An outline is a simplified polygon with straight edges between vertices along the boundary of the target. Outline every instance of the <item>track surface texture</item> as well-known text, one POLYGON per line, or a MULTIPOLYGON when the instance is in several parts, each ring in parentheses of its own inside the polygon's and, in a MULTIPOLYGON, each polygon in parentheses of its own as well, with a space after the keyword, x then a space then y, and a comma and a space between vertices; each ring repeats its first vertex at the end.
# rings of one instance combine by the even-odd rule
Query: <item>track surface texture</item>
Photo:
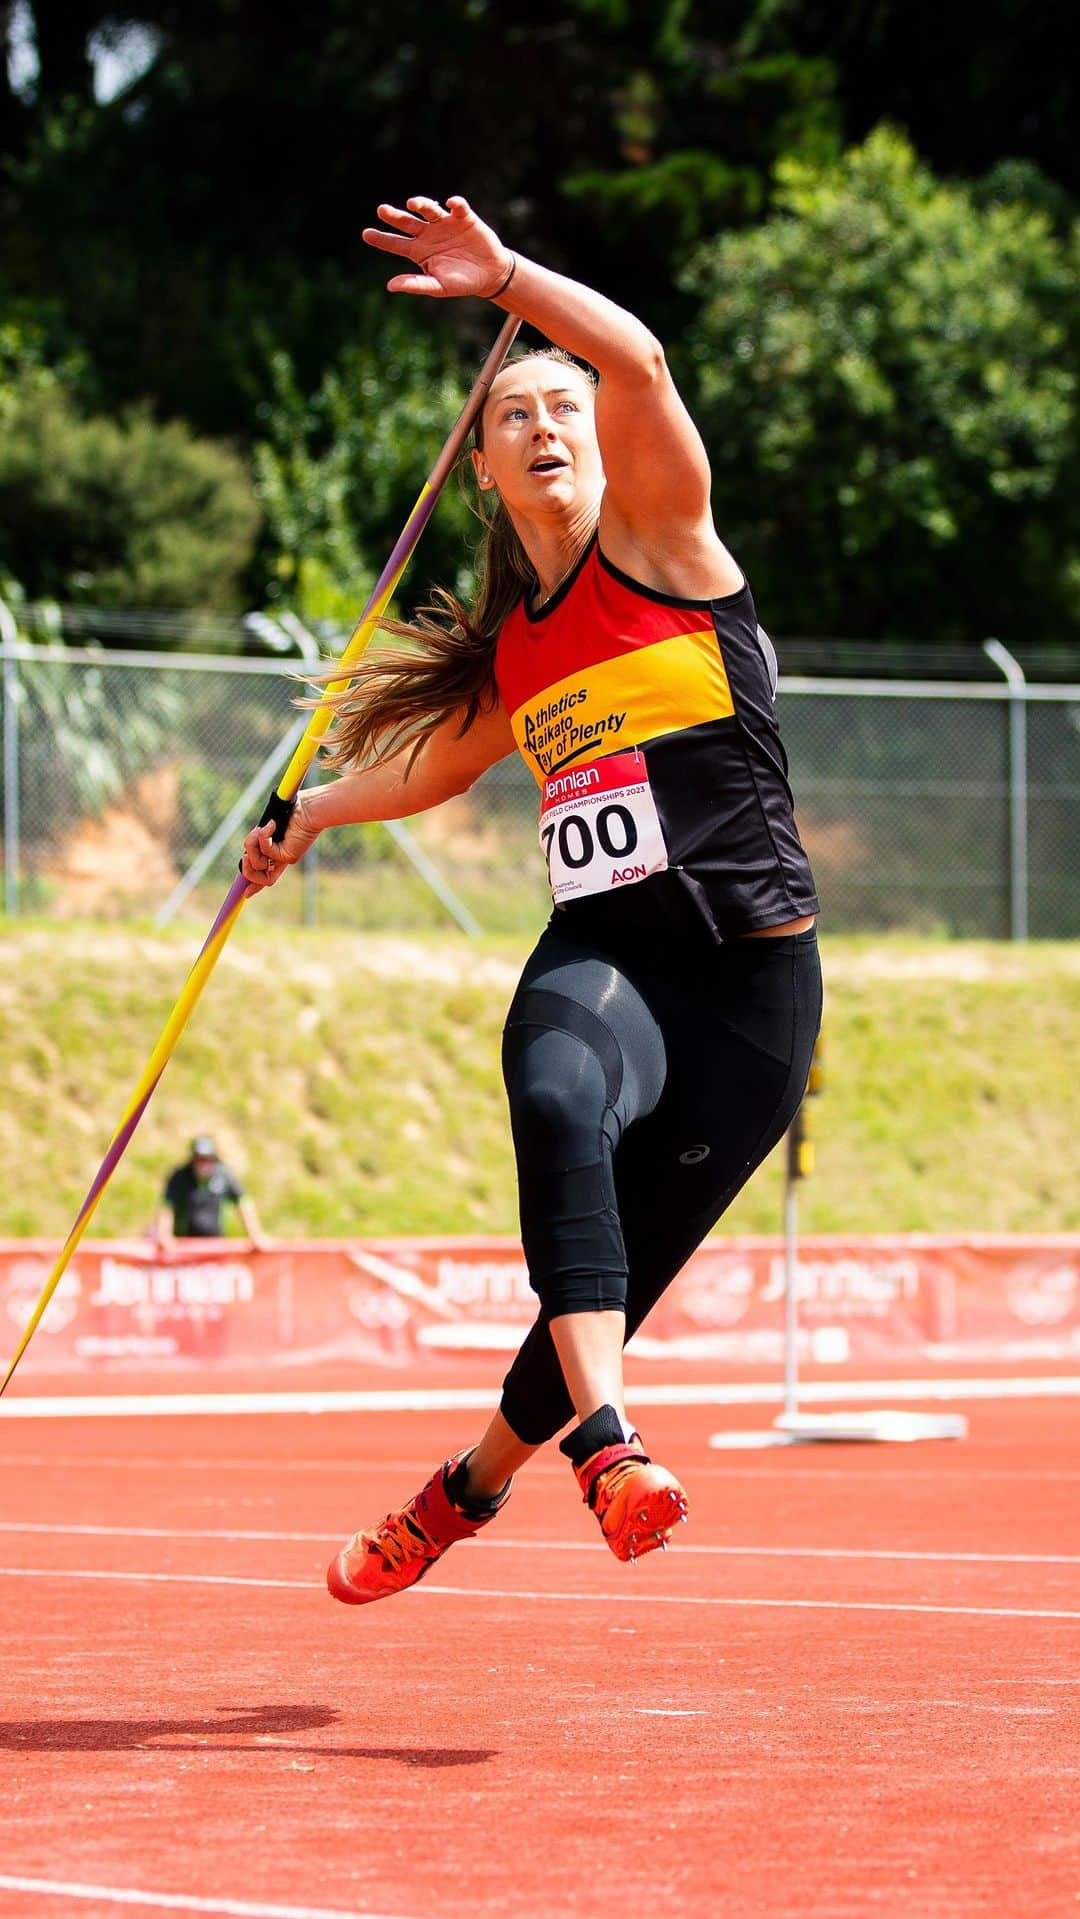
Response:
POLYGON ((359 1610, 334 1605, 322 1582, 332 1548, 416 1489, 437 1461, 475 1436, 479 1415, 455 1412, 13 1420, 1 1423, 0 1578, 8 1650, 0 1733, 0 1913, 39 1919, 162 1910, 295 1918, 328 1913, 400 1919, 626 1919, 892 1919, 1051 1919, 1080 1910, 1077 1705, 1080 1701, 1080 1400, 971 1403, 969 1440, 906 1446, 820 1445, 764 1453, 710 1452, 710 1433, 747 1425, 745 1408, 653 1407, 644 1420, 649 1447, 684 1480, 692 1514, 670 1551, 624 1567, 607 1552, 554 1446, 521 1477, 506 1511, 481 1539, 456 1546, 411 1593, 359 1610))

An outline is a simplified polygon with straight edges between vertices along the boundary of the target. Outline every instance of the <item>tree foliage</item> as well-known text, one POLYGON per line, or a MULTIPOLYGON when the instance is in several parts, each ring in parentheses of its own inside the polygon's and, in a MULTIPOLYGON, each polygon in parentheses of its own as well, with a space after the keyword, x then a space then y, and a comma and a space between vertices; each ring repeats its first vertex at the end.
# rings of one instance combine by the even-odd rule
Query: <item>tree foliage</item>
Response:
MULTIPOLYGON (((257 408, 261 434, 254 455, 257 484, 266 521, 264 574, 268 602, 293 605, 305 618, 351 627, 397 538, 407 510, 463 402, 463 392, 447 354, 405 314, 380 302, 361 343, 346 347, 324 371, 314 391, 304 393, 292 357, 281 347, 268 354, 267 396, 257 408)), ((422 596, 425 578, 467 587, 465 555, 473 528, 464 492, 449 484, 407 585, 411 600, 422 596)))
MULTIPOLYGON (((78 590, 171 596, 198 572, 198 600, 274 595, 341 619, 379 563, 444 426, 443 408, 490 336, 490 313, 473 301, 387 318, 383 268, 358 239, 379 200, 459 190, 498 221, 511 244, 599 287, 643 316, 701 383, 726 523, 775 584, 785 624, 911 631, 933 554, 937 624, 1076 621, 1074 333, 1058 336, 1080 172, 1073 79, 1038 11, 1013 0, 948 11, 919 0, 495 0, 400 0, 393 10, 314 0, 299 14, 254 0, 25 1, 0 7, 0 26, 31 22, 37 72, 0 69, 0 333, 32 315, 38 342, 19 379, 22 514, 8 489, 2 553, 11 570, 78 590), (268 531, 242 584, 241 487, 226 447, 213 486, 204 456, 156 421, 179 420, 255 454, 268 531), (139 536, 140 559, 119 559, 120 517, 169 494, 147 449, 157 433, 170 471, 186 463, 191 485, 171 488, 182 527, 139 536), (907 128, 922 166, 874 136, 851 164, 841 155, 886 118, 907 128), (28 446, 49 439, 68 478, 30 474, 28 446), (88 485, 91 458, 110 476, 110 504, 88 485), (213 551, 197 568, 190 539, 200 523, 213 551), (751 341, 751 365, 709 361, 751 341), (814 597, 795 595, 795 555, 814 597), (83 555, 84 512, 99 533, 83 555), (847 250, 844 220, 867 237, 847 250)), ((445 578, 464 519, 448 497, 423 552, 445 578)))
POLYGON ((174 675, 153 674, 140 690, 140 700, 125 700, 103 649, 101 666, 28 660, 20 665, 21 736, 20 777, 26 835, 31 844, 38 837, 49 840, 69 832, 71 820, 100 813, 105 806, 121 797, 136 775, 155 764, 175 737, 183 715, 183 695, 174 675))
POLYGON ((940 0, 771 0, 752 9, 749 37, 763 51, 775 49, 803 58, 826 57, 835 67, 843 144, 860 143, 882 118, 904 126, 917 149, 939 173, 962 178, 982 175, 1003 159, 1027 161, 1075 201, 1080 197, 1080 146, 1076 138, 1076 67, 1064 54, 1064 16, 1022 0, 983 0, 981 5, 942 5, 940 0))
MULTIPOLYGON (((85 58, 88 15, 52 8, 48 71, 7 170, 17 236, 9 270, 14 290, 68 301, 77 285, 79 326, 112 404, 152 396, 166 414, 182 412, 205 431, 247 432, 263 361, 257 344, 268 324, 309 387, 354 334, 358 294, 381 284, 379 264, 364 254, 358 231, 381 198, 400 200, 420 187, 463 192, 501 221, 512 243, 601 285, 666 333, 681 320, 672 263, 711 230, 760 212, 777 155, 836 143, 832 68, 826 58, 742 52, 746 5, 665 0, 557 0, 540 10, 529 0, 403 0, 392 10, 355 6, 351 0, 311 0, 302 17, 246 0, 146 0, 135 14, 100 12, 97 30, 116 38, 125 20, 155 35, 156 57, 112 100, 95 99, 85 58)), ((469 353, 477 344, 477 313, 451 312, 444 321, 469 353)))
POLYGON ((840 163, 820 169, 789 159, 778 168, 777 209, 762 226, 718 239, 701 250, 685 280, 702 305, 688 342, 700 416, 713 453, 718 504, 727 533, 752 559, 772 617, 788 631, 920 635, 927 632, 1039 634, 1038 596, 1078 619, 1067 573, 1078 549, 1075 495, 1060 486, 1075 453, 1077 380, 1065 357, 1068 311, 1076 290, 1075 271, 1046 214, 1016 200, 981 203, 969 189, 936 180, 898 133, 882 128, 840 163))
POLYGON ((115 418, 83 413, 69 386, 33 357, 12 352, 10 328, 7 377, 0 356, 0 569, 27 597, 142 607, 221 607, 237 603, 240 585, 251 559, 259 511, 246 465, 225 447, 198 439, 182 421, 159 425, 144 407, 115 418))

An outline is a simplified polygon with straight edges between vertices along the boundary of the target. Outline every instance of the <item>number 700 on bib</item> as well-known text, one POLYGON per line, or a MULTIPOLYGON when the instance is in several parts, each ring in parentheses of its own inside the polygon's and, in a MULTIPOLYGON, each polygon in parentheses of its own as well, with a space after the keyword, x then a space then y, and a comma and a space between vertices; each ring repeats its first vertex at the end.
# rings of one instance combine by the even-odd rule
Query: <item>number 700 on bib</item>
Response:
POLYGON ((638 748, 549 774, 544 783, 538 834, 547 863, 554 904, 638 882, 668 867, 667 852, 644 757, 638 748))

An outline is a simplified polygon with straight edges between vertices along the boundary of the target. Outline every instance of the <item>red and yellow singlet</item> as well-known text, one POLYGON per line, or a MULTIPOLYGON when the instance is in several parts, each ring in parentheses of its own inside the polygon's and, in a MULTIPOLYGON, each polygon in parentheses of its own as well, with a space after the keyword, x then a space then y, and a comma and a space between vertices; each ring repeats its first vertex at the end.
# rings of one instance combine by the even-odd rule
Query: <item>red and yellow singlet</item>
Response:
POLYGON ((536 611, 523 599, 505 620, 496 646, 495 676, 520 752, 541 788, 541 834, 557 909, 598 924, 674 930, 670 918, 703 922, 713 937, 731 937, 818 911, 812 877, 798 834, 774 704, 774 655, 758 624, 749 587, 711 602, 677 599, 637 584, 604 558, 594 538, 572 576, 536 611))

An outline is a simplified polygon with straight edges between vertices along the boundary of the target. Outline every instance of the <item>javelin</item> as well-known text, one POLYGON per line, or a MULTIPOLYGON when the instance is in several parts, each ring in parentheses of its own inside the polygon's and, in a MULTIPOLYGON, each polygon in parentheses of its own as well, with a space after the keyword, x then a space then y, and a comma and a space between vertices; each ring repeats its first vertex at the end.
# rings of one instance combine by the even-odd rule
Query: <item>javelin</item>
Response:
MULTIPOLYGON (((148 1061, 25 1330, 0 1387, 3 1395, 137 1126, 244 904, 247 882, 237 874, 148 1061)), ((345 648, 340 664, 343 669, 352 668, 364 652, 385 613, 408 562, 433 511, 439 495, 521 324, 517 317, 507 317, 478 378, 435 463, 345 648)), ((284 833, 300 788, 333 717, 333 696, 347 689, 349 672, 329 684, 259 822, 284 833)))

